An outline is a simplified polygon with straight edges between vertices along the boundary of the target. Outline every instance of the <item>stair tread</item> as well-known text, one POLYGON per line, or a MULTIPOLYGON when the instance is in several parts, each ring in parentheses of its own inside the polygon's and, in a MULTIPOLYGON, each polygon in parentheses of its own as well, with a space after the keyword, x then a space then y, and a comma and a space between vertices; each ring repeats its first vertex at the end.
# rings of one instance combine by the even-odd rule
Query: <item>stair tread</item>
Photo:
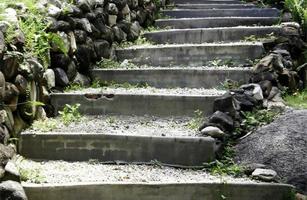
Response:
POLYGON ((261 42, 247 42, 241 41, 237 42, 237 41, 235 42, 228 42, 210 43, 192 44, 193 43, 187 44, 151 44, 137 45, 133 45, 129 47, 122 48, 118 48, 117 51, 127 50, 136 49, 149 49, 168 48, 179 48, 184 47, 182 48, 197 47, 212 47, 216 46, 220 47, 241 46, 261 46, 264 44, 261 42))
POLYGON ((149 87, 133 87, 129 88, 122 86, 115 86, 117 87, 113 87, 91 88, 86 88, 79 90, 70 91, 63 93, 54 93, 50 95, 61 95, 82 94, 80 95, 87 94, 106 94, 127 95, 149 95, 170 96, 219 96, 225 93, 225 91, 223 90, 214 89, 196 88, 158 88, 147 86, 149 87))
POLYGON ((60 118, 55 118, 57 124, 55 128, 47 132, 45 132, 35 126, 33 126, 29 129, 23 132, 22 134, 42 134, 42 136, 50 134, 79 135, 99 135, 103 134, 114 135, 146 136, 163 137, 201 137, 200 133, 196 130, 189 127, 189 123, 194 118, 190 117, 163 117, 145 116, 123 115, 97 115, 95 116, 85 115, 80 122, 75 122, 68 125, 65 125, 62 123, 60 118))
MULTIPOLYGON (((258 183, 246 178, 236 178, 229 176, 223 176, 223 179, 219 176, 214 176, 202 170, 182 169, 177 169, 158 165, 139 165, 131 164, 127 165, 109 164, 105 164, 93 161, 89 162, 76 162, 54 161, 34 161, 25 159, 20 162, 19 165, 23 170, 29 170, 38 169, 43 178, 44 184, 57 184, 82 183, 86 184, 98 182, 101 183, 106 183, 121 184, 128 183, 141 184, 158 183, 162 184, 169 183, 218 183, 225 184, 225 180, 228 183, 258 183)), ((31 180, 29 180, 30 184, 31 180)))

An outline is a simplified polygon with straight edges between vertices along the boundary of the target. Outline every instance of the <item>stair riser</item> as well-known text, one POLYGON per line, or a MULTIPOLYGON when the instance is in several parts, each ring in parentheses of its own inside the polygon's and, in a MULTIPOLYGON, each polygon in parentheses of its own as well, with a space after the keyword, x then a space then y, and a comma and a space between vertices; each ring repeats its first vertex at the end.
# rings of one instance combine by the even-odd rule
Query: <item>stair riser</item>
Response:
POLYGON ((243 4, 243 2, 236 0, 172 0, 169 2, 173 3, 178 4, 243 4))
POLYGON ((211 88, 220 87, 223 82, 227 79, 233 80, 242 83, 247 83, 249 79, 251 72, 246 70, 217 70, 211 69, 213 70, 93 70, 91 73, 91 78, 110 82, 113 81, 119 83, 126 83, 135 84, 146 83, 153 87, 162 88, 184 87, 197 88, 211 88))
POLYGON ((119 135, 108 135, 96 133, 94 134, 60 134, 52 133, 50 134, 34 134, 36 135, 24 134, 21 136, 19 153, 25 157, 33 159, 63 160, 68 161, 87 161, 91 159, 97 159, 98 161, 107 162, 122 161, 130 163, 132 162, 141 163, 149 163, 153 160, 157 160, 162 163, 177 166, 200 166, 205 162, 211 162, 215 157, 215 142, 213 138, 179 137, 150 137, 119 135), (189 156, 181 156, 185 154, 189 156))
POLYGON ((281 14, 280 13, 277 9, 218 9, 214 10, 210 9, 199 10, 192 9, 188 10, 168 10, 162 11, 162 14, 169 16, 173 18, 191 18, 210 17, 277 17, 281 14))
POLYGON ((193 28, 205 28, 224 27, 245 26, 251 26, 258 25, 269 26, 274 24, 278 24, 279 18, 253 18, 237 17, 235 18, 214 18, 192 19, 172 19, 156 20, 156 25, 161 28, 174 28, 178 29, 193 28))
POLYGON ((267 184, 263 183, 255 184, 213 183, 192 183, 174 184, 176 183, 162 184, 157 183, 155 184, 144 183, 132 184, 119 184, 111 183, 107 184, 101 183, 86 184, 54 185, 31 185, 23 183, 23 185, 29 200, 53 200, 57 199, 66 200, 74 200, 78 199, 87 200, 135 200, 139 199, 144 200, 204 200, 216 200, 221 199, 221 196, 225 197, 229 197, 233 200, 255 200, 255 196, 257 200, 280 200, 293 199, 293 189, 290 185, 274 184, 267 184))
POLYGON ((136 64, 146 64, 152 66, 176 66, 180 65, 195 66, 199 66, 208 65, 209 61, 220 59, 225 60, 230 60, 236 64, 246 63, 247 58, 252 60, 259 58, 263 55, 264 49, 262 45, 239 45, 235 46, 229 45, 205 46, 196 46, 182 46, 155 48, 151 48, 125 49, 117 50, 116 53, 117 58, 121 61, 128 59, 132 62, 136 64))
POLYGON ((274 33, 275 35, 279 35, 281 30, 279 27, 272 27, 270 28, 236 28, 214 29, 200 29, 178 30, 174 30, 159 32, 145 33, 144 36, 148 39, 152 41, 157 44, 169 43, 170 44, 199 43, 204 43, 223 42, 221 41, 227 42, 231 42, 243 40, 248 36, 254 35, 258 37, 265 37, 269 34, 274 33))
POLYGON ((54 107, 56 113, 63 108, 66 104, 70 104, 70 105, 78 103, 81 104, 79 111, 84 114, 96 115, 111 114, 136 115, 140 115, 141 116, 145 115, 164 116, 193 116, 195 110, 201 110, 205 114, 209 115, 212 111, 214 99, 218 96, 178 96, 156 95, 133 95, 115 94, 113 98, 108 98, 104 96, 98 99, 90 99, 86 97, 82 94, 51 94, 51 103, 54 107))
POLYGON ((250 4, 180 4, 176 5, 176 8, 185 9, 241 9, 256 8, 256 5, 250 4))

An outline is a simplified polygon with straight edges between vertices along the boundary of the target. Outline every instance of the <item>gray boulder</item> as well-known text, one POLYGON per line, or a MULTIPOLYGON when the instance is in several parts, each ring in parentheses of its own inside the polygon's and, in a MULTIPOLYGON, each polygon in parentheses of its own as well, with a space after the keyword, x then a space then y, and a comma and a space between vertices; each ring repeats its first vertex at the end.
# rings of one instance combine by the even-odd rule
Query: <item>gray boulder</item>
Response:
POLYGON ((27 198, 24 190, 21 184, 17 182, 13 181, 5 181, 0 184, 0 199, 3 200, 27 200, 27 198))
POLYGON ((240 141, 236 147, 236 159, 240 164, 257 163, 264 164, 269 168, 275 170, 281 179, 287 183, 292 184, 301 192, 307 194, 307 117, 307 110, 289 110, 279 117, 271 124, 261 127, 252 134, 240 141))

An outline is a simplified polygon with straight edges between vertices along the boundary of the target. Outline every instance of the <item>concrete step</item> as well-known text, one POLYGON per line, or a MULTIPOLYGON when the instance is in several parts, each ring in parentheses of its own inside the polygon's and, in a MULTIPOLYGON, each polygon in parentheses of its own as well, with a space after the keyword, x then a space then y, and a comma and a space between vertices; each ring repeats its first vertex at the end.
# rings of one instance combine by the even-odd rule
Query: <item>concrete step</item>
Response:
POLYGON ((252 8, 250 9, 181 9, 165 10, 161 11, 163 15, 168 16, 172 18, 193 18, 214 17, 279 17, 281 12, 277 9, 273 8, 252 8))
POLYGON ((170 0, 170 3, 179 4, 244 4, 244 2, 237 0, 170 0))
POLYGON ((193 44, 202 43, 227 42, 233 42, 243 40, 247 37, 253 35, 260 38, 266 38, 269 34, 273 34, 277 36, 281 33, 281 27, 275 26, 268 26, 266 27, 233 27, 213 28, 191 29, 174 29, 158 31, 146 33, 144 35, 145 38, 152 41, 156 44, 162 44, 166 43, 170 44, 174 44, 195 43, 193 44))
MULTIPOLYGON (((155 160, 170 166, 183 167, 201 166, 206 162, 210 162, 214 160, 216 151, 218 148, 214 139, 210 137, 190 136, 162 136, 166 130, 156 126, 152 126, 145 129, 141 127, 140 122, 149 123, 140 120, 138 126, 141 131, 150 131, 151 128, 161 132, 160 136, 138 135, 140 131, 136 130, 138 132, 133 135, 131 133, 125 134, 126 130, 122 133, 110 134, 108 130, 103 130, 99 133, 98 130, 93 131, 88 128, 87 132, 81 132, 73 130, 70 132, 55 132, 26 132, 21 134, 19 145, 19 151, 22 156, 31 159, 61 160, 70 161, 88 161, 92 159, 102 162, 109 163, 123 162, 126 163, 138 163, 149 164, 155 160), (187 156, 182 156, 184 154, 187 156)), ((86 126, 92 122, 85 120, 82 122, 86 126)), ((131 122, 130 127, 135 126, 131 122)), ((174 131, 170 127, 169 132, 174 131)), ((178 129, 173 128, 175 132, 178 129)), ((96 123, 97 126, 102 124, 96 123)))
POLYGON ((210 17, 208 18, 196 18, 190 19, 192 18, 168 19, 159 19, 155 21, 156 26, 160 28, 173 28, 178 29, 199 28, 204 28, 225 27, 246 26, 252 26, 259 25, 268 26, 279 23, 279 18, 277 17, 210 17))
POLYGON ((228 79, 236 81, 242 83, 247 83, 251 74, 251 70, 242 68, 227 68, 223 67, 217 68, 212 67, 210 68, 201 69, 196 68, 192 69, 186 68, 167 68, 133 69, 95 69, 91 71, 91 75, 92 79, 100 80, 119 83, 142 84, 146 83, 151 86, 159 88, 189 87, 190 88, 212 88, 219 87, 228 79))
POLYGON ((60 110, 62 110, 65 104, 81 104, 79 111, 84 114, 96 115, 111 114, 134 115, 142 116, 142 115, 167 116, 193 116, 195 110, 201 110, 206 115, 212 114, 212 110, 214 99, 224 93, 224 91, 212 89, 211 90, 182 88, 172 89, 136 88, 129 89, 125 88, 103 88, 99 89, 87 89, 79 91, 64 93, 54 93, 50 95, 51 101, 56 113, 60 110))
POLYGON ((242 9, 251 8, 255 8, 258 7, 254 4, 176 4, 175 7, 181 9, 242 9))
POLYGON ((57 199, 66 200, 74 200, 78 199, 87 200, 101 200, 105 199, 110 200, 134 200, 138 199, 145 200, 201 200, 215 200, 228 198, 232 200, 254 200, 256 196, 258 200, 279 200, 294 199, 293 192, 293 188, 289 185, 270 183, 250 183, 246 182, 236 183, 232 183, 221 178, 219 182, 205 181, 194 182, 194 181, 182 183, 166 181, 162 182, 144 183, 140 182, 136 183, 122 182, 118 183, 110 182, 75 183, 57 184, 35 184, 23 183, 23 186, 27 195, 30 200, 53 200, 57 199))
POLYGON ((116 55, 119 61, 122 61, 126 59, 130 60, 133 63, 142 65, 145 64, 152 66, 174 66, 178 65, 199 66, 203 66, 207 65, 210 61, 219 59, 223 60, 227 60, 235 64, 242 64, 246 63, 247 58, 252 60, 260 58, 264 53, 265 51, 262 43, 254 43, 234 43, 216 44, 212 43, 206 44, 191 44, 169 45, 137 46, 130 47, 125 49, 120 49, 116 50, 116 55))

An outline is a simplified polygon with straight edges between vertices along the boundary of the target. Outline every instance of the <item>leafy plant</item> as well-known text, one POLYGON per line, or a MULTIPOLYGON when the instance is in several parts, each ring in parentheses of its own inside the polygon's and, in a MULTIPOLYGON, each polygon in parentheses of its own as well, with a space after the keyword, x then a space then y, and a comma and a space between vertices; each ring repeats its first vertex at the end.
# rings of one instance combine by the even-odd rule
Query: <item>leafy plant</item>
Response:
POLYGON ((82 116, 79 111, 80 104, 71 105, 67 104, 66 104, 62 111, 59 112, 61 119, 64 125, 68 125, 73 122, 79 122, 81 120, 82 116))
POLYGON ((285 8, 289 10, 291 13, 293 17, 293 19, 301 25, 305 35, 305 40, 307 40, 307 0, 285 0, 285 8))
POLYGON ((123 42, 118 45, 118 47, 123 48, 125 48, 136 45, 150 45, 154 44, 153 42, 148 40, 144 37, 141 36, 139 37, 134 41, 132 42, 129 41, 123 42))
POLYGON ((33 130, 37 130, 39 131, 46 132, 51 131, 57 127, 58 121, 54 119, 48 119, 44 120, 38 120, 33 122, 32 127, 33 130))
POLYGON ((238 128, 234 131, 233 136, 234 138, 239 137, 253 130, 257 127, 265 125, 271 123, 275 118, 275 117, 281 113, 281 111, 277 110, 266 110, 268 109, 258 110, 257 109, 251 112, 241 112, 242 115, 244 119, 243 120, 241 124, 240 128, 238 128))
POLYGON ((73 83, 69 84, 69 85, 65 87, 64 92, 74 91, 83 89, 84 87, 78 83, 73 83))
POLYGON ((215 175, 220 175, 224 176, 225 175, 229 175, 237 177, 243 176, 244 174, 244 167, 241 166, 235 163, 233 159, 235 154, 233 147, 231 145, 227 145, 224 149, 224 150, 223 154, 220 160, 216 160, 213 162, 204 164, 205 168, 211 173, 215 175))
POLYGON ((294 93, 294 94, 289 95, 289 94, 284 96, 284 100, 286 101, 286 104, 295 108, 303 109, 307 109, 307 90, 305 90, 303 91, 294 93))
POLYGON ((109 69, 112 68, 116 68, 120 67, 120 63, 114 60, 110 59, 102 59, 102 60, 96 63, 96 65, 100 68, 105 68, 109 69))
POLYGON ((29 169, 31 168, 23 169, 25 168, 20 168, 19 171, 21 179, 21 181, 25 181, 25 182, 29 181, 34 183, 38 183, 37 184, 46 182, 45 179, 45 177, 41 174, 40 169, 36 168, 33 168, 29 169))
POLYGON ((205 119, 202 111, 198 110, 197 110, 195 111, 194 112, 194 116, 187 124, 187 126, 189 129, 196 130, 201 126, 205 119))

